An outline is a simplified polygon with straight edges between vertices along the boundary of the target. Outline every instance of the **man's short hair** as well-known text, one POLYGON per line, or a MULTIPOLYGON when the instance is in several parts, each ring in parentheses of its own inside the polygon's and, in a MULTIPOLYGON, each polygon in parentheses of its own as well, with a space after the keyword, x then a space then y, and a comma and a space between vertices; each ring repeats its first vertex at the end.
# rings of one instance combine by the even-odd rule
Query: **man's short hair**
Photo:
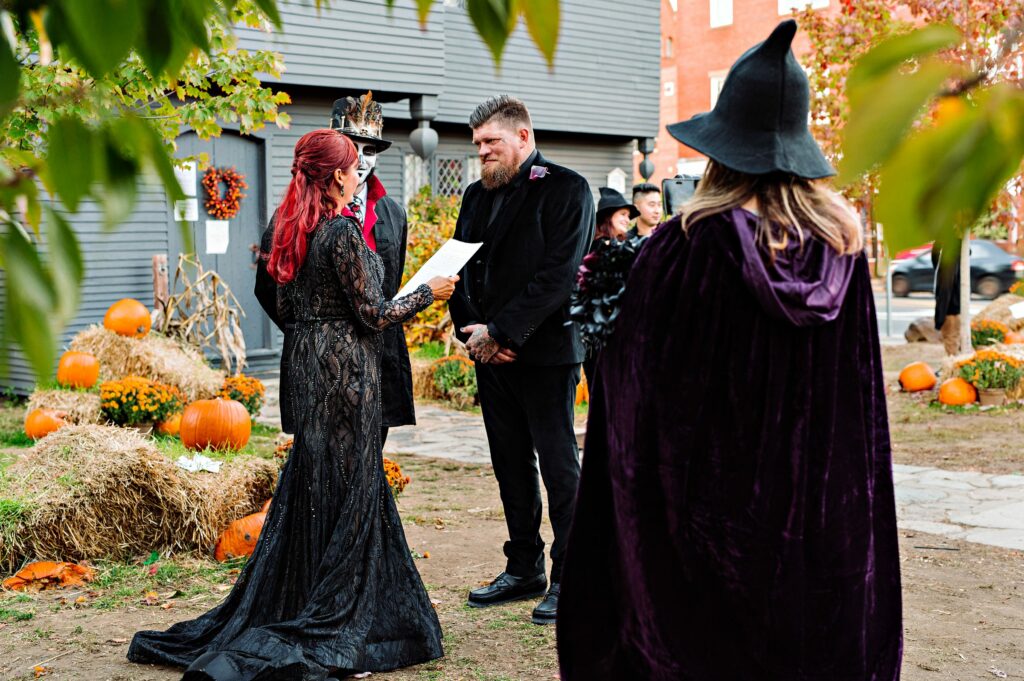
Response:
POLYGON ((652 183, 647 182, 634 185, 632 191, 632 199, 634 203, 639 196, 651 193, 661 193, 661 190, 659 186, 652 183))
POLYGON ((520 99, 507 95, 500 95, 489 99, 477 106, 470 116, 469 125, 474 130, 493 120, 497 121, 514 129, 526 128, 532 131, 532 121, 527 107, 520 99))

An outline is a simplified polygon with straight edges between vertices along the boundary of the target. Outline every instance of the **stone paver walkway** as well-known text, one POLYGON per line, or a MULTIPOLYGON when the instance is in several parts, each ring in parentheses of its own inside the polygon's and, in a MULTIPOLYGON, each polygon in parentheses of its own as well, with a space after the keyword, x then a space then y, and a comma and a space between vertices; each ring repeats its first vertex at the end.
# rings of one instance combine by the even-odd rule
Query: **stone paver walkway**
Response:
MULTIPOLYGON (((894 465, 898 523, 901 528, 1002 547, 1024 550, 1024 475, 994 475, 965 471, 948 471, 927 467, 894 465)), ((417 426, 392 429, 383 453, 405 453, 456 460, 464 463, 487 464, 490 460, 482 418, 478 415, 455 411, 431 405, 417 405, 417 426)), ((276 404, 277 382, 266 381, 268 401, 260 420, 279 425, 276 404)))

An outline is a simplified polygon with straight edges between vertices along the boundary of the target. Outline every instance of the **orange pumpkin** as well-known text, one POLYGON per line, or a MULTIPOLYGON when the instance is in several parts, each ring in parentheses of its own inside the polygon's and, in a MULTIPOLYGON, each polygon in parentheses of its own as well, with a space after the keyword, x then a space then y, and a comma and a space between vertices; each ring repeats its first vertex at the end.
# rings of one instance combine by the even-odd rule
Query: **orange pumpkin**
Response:
POLYGON ((1024 333, 1019 332, 1015 331, 1012 331, 1006 334, 1004 342, 1006 344, 1020 344, 1024 343, 1024 333))
POLYGON ((220 398, 206 400, 197 400, 186 407, 180 423, 180 435, 183 445, 191 449, 202 449, 209 447, 216 449, 241 449, 247 444, 251 431, 251 417, 243 405, 238 401, 220 398))
POLYGON ((3 588, 24 591, 39 591, 50 587, 83 586, 85 582, 93 581, 96 572, 91 568, 72 563, 45 561, 39 561, 30 564, 21 569, 13 576, 5 580, 2 584, 3 588))
POLYGON ((939 391, 939 402, 946 405, 957 406, 971 404, 977 400, 977 392, 973 385, 961 378, 957 377, 948 379, 941 384, 939 391))
POLYGON ((273 499, 267 499, 261 508, 260 512, 264 513, 268 513, 272 500, 273 499))
POLYGON ((182 418, 182 413, 177 413, 158 424, 157 429, 158 433, 170 436, 177 436, 180 434, 180 430, 182 418))
POLYGON ((120 335, 139 338, 145 337, 149 333, 151 324, 150 312, 141 302, 129 298, 125 298, 111 305, 104 317, 104 327, 120 335))
POLYGON ((899 380, 902 390, 909 392, 913 392, 927 390, 931 390, 937 384, 937 379, 935 374, 927 363, 923 362, 915 362, 906 366, 900 373, 899 380))
POLYGON ((90 353, 73 351, 67 351, 62 356, 59 362, 56 378, 59 384, 65 387, 80 388, 88 389, 95 385, 99 375, 99 363, 96 357, 90 353))
POLYGON ((43 437, 65 425, 65 420, 66 412, 43 408, 37 408, 26 415, 24 427, 26 435, 35 440, 39 439, 43 437))
POLYGON ((266 512, 258 512, 233 521, 218 539, 214 553, 216 560, 223 561, 231 558, 246 557, 251 555, 255 547, 263 526, 266 516, 266 512))
POLYGON ((584 377, 577 386, 575 400, 575 404, 578 406, 585 402, 589 403, 590 396, 589 393, 589 388, 586 379, 584 377))

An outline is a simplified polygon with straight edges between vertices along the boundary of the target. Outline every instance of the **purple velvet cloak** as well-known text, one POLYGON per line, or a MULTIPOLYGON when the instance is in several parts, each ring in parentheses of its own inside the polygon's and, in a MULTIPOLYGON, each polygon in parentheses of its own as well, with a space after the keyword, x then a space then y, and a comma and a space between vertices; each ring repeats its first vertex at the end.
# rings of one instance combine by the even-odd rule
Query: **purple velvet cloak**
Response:
POLYGON ((889 435, 874 304, 865 257, 839 256, 817 240, 794 246, 771 266, 754 245, 754 216, 741 209, 700 222, 685 236, 677 219, 666 223, 647 241, 632 270, 615 332, 602 354, 591 405, 580 490, 563 573, 557 630, 563 681, 642 680, 890 681, 898 679, 902 650, 900 577, 889 435))

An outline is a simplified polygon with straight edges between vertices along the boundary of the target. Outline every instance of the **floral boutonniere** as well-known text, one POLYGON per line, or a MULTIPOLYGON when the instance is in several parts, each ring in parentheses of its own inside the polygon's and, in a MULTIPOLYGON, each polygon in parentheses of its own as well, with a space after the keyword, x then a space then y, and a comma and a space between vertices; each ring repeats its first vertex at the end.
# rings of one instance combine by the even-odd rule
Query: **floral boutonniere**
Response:
POLYGON ((548 174, 548 168, 544 166, 536 165, 532 165, 530 171, 529 180, 531 181, 543 178, 548 174))

